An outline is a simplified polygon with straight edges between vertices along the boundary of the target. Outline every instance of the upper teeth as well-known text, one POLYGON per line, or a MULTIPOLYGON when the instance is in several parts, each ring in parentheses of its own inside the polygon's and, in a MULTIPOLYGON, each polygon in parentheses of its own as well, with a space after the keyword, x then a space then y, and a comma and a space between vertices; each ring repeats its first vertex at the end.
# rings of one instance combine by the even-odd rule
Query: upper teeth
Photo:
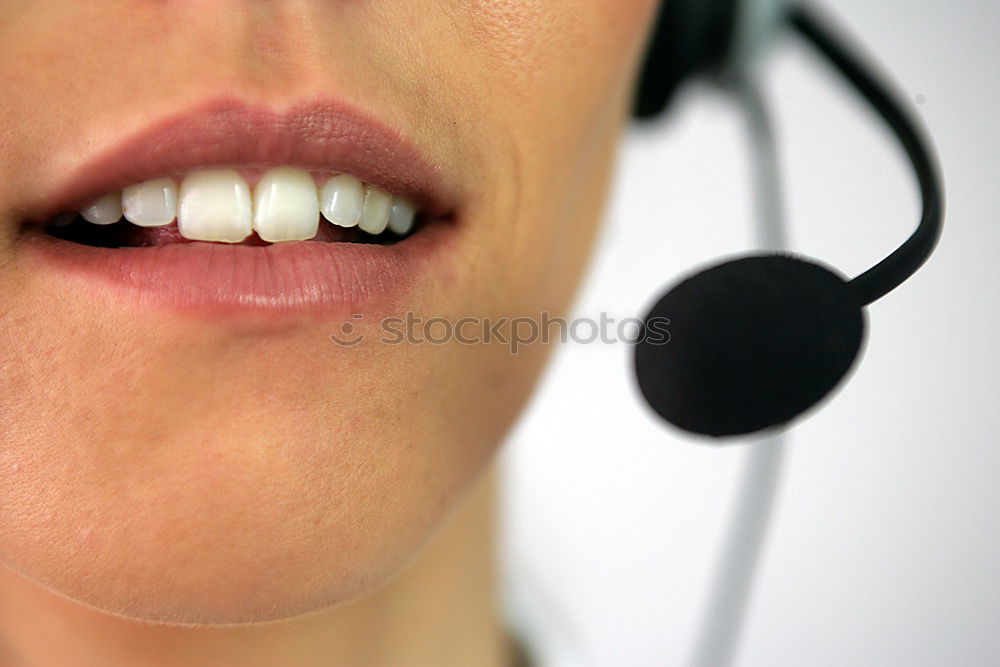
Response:
POLYGON ((380 234, 387 228, 398 235, 406 235, 412 227, 416 213, 414 205, 404 198, 395 196, 346 174, 334 176, 317 188, 312 174, 306 170, 290 167, 278 167, 266 172, 252 191, 240 173, 232 169, 208 169, 191 172, 184 177, 179 188, 172 178, 163 178, 134 185, 101 197, 79 213, 92 224, 108 225, 119 221, 123 216, 133 224, 145 227, 166 226, 176 219, 180 236, 193 240, 239 243, 255 232, 266 242, 307 240, 316 236, 321 215, 331 223, 344 227, 357 226, 370 234, 380 234))

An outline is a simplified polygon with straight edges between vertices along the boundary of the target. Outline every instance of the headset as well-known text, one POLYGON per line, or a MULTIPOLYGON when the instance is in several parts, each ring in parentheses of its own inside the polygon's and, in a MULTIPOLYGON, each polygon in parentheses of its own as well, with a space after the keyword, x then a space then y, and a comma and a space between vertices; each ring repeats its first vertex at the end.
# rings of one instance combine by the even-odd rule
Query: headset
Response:
POLYGON ((815 259, 787 252, 761 252, 717 264, 687 277, 656 301, 645 317, 634 350, 634 370, 642 396, 659 416, 687 433, 718 439, 757 433, 773 436, 755 443, 749 455, 696 645, 692 664, 709 667, 728 664, 734 656, 761 547, 769 519, 782 460, 784 428, 827 396, 856 365, 867 328, 864 307, 898 287, 918 270, 933 252, 941 233, 944 206, 942 185, 935 151, 890 86, 814 8, 786 0, 665 0, 661 6, 636 87, 633 116, 640 123, 659 119, 683 84, 705 74, 742 92, 747 115, 760 138, 755 142, 759 191, 762 229, 769 230, 770 246, 781 245, 776 160, 766 107, 754 82, 752 68, 758 54, 781 30, 791 30, 813 46, 877 112, 906 152, 920 187, 922 214, 917 228, 900 247, 852 280, 815 259))
POLYGON ((867 329, 864 307, 896 288, 926 262, 940 238, 943 216, 943 191, 935 151, 902 104, 901 98, 817 11, 808 6, 776 0, 664 0, 637 83, 633 115, 637 123, 659 119, 684 83, 708 73, 724 83, 743 81, 758 52, 782 29, 791 29, 813 46, 879 114, 906 151, 919 184, 923 211, 919 225, 905 243, 868 270, 851 279, 814 259, 786 252, 759 253, 718 264, 685 279, 657 301, 646 316, 634 350, 634 369, 642 395, 657 414, 688 433, 717 438, 781 429, 822 400, 856 364, 867 329), (668 323, 669 336, 656 335, 668 323))

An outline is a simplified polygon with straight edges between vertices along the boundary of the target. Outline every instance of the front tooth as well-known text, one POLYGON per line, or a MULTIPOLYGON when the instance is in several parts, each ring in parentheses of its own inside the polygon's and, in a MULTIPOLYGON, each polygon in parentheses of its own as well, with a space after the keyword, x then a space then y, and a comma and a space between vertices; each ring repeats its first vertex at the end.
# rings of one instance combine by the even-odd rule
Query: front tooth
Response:
POLYGON ((320 191, 321 210, 324 217, 333 224, 344 227, 354 227, 361 221, 364 203, 364 189, 361 181, 349 175, 344 174, 330 178, 320 191))
POLYGON ((249 189, 245 181, 235 170, 221 169, 217 170, 203 170, 190 173, 185 177, 180 187, 177 221, 180 235, 191 240, 214 241, 236 243, 241 242, 252 233, 252 207, 249 189))
POLYGON ((362 230, 371 234, 378 234, 384 231, 388 223, 392 201, 392 197, 383 191, 370 185, 366 185, 363 211, 359 226, 362 230))
POLYGON ((81 212, 82 217, 89 222, 100 225, 109 225, 117 222, 122 218, 121 192, 116 192, 101 197, 81 212))
POLYGON ((137 226, 146 227, 164 226, 173 222, 177 211, 177 186, 171 178, 163 178, 142 183, 125 188, 122 193, 122 206, 125 218, 137 226))
POLYGON ((253 228, 261 239, 270 242, 309 240, 317 235, 319 221, 319 208, 316 185, 311 174, 305 170, 289 167, 271 169, 261 179, 254 191, 254 215, 253 228))
POLYGON ((411 230, 414 222, 416 211, 414 206, 407 200, 400 197, 395 197, 392 204, 388 224, 388 228, 393 232, 399 235, 405 235, 411 230))

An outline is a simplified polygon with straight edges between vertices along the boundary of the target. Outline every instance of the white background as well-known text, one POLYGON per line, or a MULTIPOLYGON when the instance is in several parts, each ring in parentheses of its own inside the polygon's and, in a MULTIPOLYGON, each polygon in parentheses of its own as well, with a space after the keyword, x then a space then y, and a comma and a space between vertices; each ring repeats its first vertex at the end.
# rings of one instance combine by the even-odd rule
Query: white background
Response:
MULTIPOLYGON (((948 195, 947 219, 939 250, 912 280, 870 308, 866 356, 837 395, 793 429, 776 508, 736 665, 892 665, 907 666, 1000 665, 1000 353, 999 189, 1000 127, 997 120, 1000 4, 994 1, 835 0, 831 12, 869 48, 913 102, 939 147, 948 195)), ((657 422, 640 402, 630 372, 629 346, 567 344, 558 351, 533 403, 507 444, 503 556, 511 620, 532 637, 545 665, 558 666, 682 665, 689 660, 747 447, 710 447, 657 422)), ((745 136, 740 115, 725 96, 706 87, 687 90, 668 121, 653 129, 631 132, 621 154, 619 174, 594 263, 574 315, 628 317, 643 313, 659 290, 709 260, 752 247, 754 230, 745 136)), ((919 209, 912 177, 892 138, 807 48, 786 38, 770 56, 766 80, 777 118, 792 248, 856 275, 897 246, 914 228, 919 209)))

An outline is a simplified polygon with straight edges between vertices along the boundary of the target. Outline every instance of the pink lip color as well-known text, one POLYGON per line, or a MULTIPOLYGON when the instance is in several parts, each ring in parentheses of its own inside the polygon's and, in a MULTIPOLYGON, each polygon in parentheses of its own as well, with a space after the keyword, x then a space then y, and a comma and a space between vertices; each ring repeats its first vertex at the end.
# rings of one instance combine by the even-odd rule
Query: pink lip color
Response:
POLYGON ((38 227, 26 231, 22 240, 29 261, 37 262, 40 268, 55 270, 65 279, 81 278, 97 291, 125 295, 143 305, 167 306, 210 317, 240 314, 348 317, 353 313, 376 309, 391 303, 425 274, 431 262, 447 244, 452 231, 447 223, 433 224, 393 246, 335 242, 296 242, 257 246, 196 242, 120 249, 89 247, 46 236, 38 227))
POLYGON ((60 212, 79 210, 98 197, 139 182, 208 166, 247 167, 297 166, 309 170, 347 173, 392 193, 408 197, 430 215, 448 214, 455 206, 456 194, 444 181, 441 168, 427 160, 421 152, 396 131, 341 102, 326 101, 295 106, 282 113, 249 106, 228 98, 204 104, 193 110, 168 119, 77 167, 38 209, 32 221, 45 220, 60 212))
MULTIPOLYGON (((58 240, 28 225, 22 238, 28 258, 69 278, 81 278, 97 287, 123 293, 146 303, 157 303, 215 315, 233 312, 343 314, 389 301, 414 282, 449 239, 454 225, 438 221, 391 246, 343 243, 298 242, 259 246, 189 243, 137 248, 95 248, 58 240)), ((100 195, 146 180, 208 166, 263 167, 286 165, 317 171, 343 172, 412 200, 430 216, 454 215, 457 197, 435 166, 396 132, 341 103, 325 102, 298 106, 280 114, 225 99, 168 120, 85 163, 41 205, 31 221, 46 220, 60 211, 77 210, 100 195)))

